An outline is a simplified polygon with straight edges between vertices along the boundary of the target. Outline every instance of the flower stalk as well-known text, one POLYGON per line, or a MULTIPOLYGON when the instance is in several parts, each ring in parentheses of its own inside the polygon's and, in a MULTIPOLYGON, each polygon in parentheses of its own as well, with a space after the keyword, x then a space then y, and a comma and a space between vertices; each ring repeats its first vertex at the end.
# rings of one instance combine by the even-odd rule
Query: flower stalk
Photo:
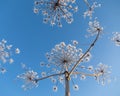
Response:
POLYGON ((68 71, 65 71, 65 96, 70 96, 70 87, 69 84, 70 86, 69 81, 70 79, 68 71))
POLYGON ((95 39, 88 49, 87 50, 83 55, 76 63, 72 68, 69 74, 70 76, 72 73, 75 69, 82 61, 82 60, 86 55, 93 47, 98 39, 100 34, 100 31, 98 29, 98 33, 95 39))

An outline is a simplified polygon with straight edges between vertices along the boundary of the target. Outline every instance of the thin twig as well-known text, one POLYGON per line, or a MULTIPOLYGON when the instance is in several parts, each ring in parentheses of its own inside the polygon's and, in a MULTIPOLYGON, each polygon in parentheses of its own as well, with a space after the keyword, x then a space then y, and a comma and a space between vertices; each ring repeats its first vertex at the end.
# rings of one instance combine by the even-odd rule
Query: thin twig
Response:
POLYGON ((47 79, 47 78, 59 75, 63 75, 65 73, 60 73, 56 74, 54 74, 41 78, 35 80, 37 81, 41 81, 39 80, 47 79))
POLYGON ((84 0, 84 1, 89 8, 91 8, 89 2, 86 0, 84 0))

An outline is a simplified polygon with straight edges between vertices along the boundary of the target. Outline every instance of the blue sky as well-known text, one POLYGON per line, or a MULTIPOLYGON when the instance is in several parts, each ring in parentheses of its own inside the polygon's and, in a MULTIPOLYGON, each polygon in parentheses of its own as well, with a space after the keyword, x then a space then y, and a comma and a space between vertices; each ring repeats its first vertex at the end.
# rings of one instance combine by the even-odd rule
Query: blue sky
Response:
MULTIPOLYGON (((12 57, 16 60, 15 61, 12 65, 6 64, 6 67, 8 71, 5 75, 0 74, 0 96, 9 96, 7 95, 14 96, 51 96, 49 95, 56 96, 60 96, 64 95, 64 88, 60 86, 59 91, 54 93, 52 90, 52 85, 50 81, 46 80, 39 82, 39 87, 34 89, 25 91, 21 88, 21 84, 22 84, 20 80, 16 80, 16 76, 21 73, 24 72, 21 67, 21 63, 24 63, 31 68, 39 73, 41 69, 39 65, 40 62, 43 61, 47 62, 47 60, 45 56, 45 53, 50 51, 54 46, 55 45, 63 41, 67 43, 71 42, 71 40, 76 40, 79 42, 79 46, 85 51, 86 47, 87 49, 88 47, 89 42, 90 44, 91 38, 85 38, 85 35, 89 33, 86 32, 87 27, 88 19, 85 20, 83 17, 83 13, 86 9, 85 5, 82 0, 78 1, 79 0, 76 0, 79 5, 79 10, 78 12, 74 14, 74 22, 70 25, 66 23, 62 19, 63 25, 62 29, 56 26, 52 27, 48 24, 43 24, 42 20, 43 18, 42 14, 37 15, 33 13, 34 0, 0 0, 0 40, 4 39, 3 38, 7 40, 9 44, 13 44, 14 47, 16 47, 20 48, 22 54, 12 57)), ((100 38, 91 52, 92 54, 92 58, 90 62, 88 63, 95 65, 99 63, 100 62, 102 62, 108 65, 112 66, 112 78, 116 78, 118 79, 113 79, 111 83, 104 86, 99 85, 93 78, 88 78, 84 81, 79 81, 79 87, 80 85, 79 91, 73 91, 71 87, 71 96, 119 96, 120 94, 119 87, 120 89, 120 69, 119 71, 120 65, 120 47, 115 46, 111 41, 110 39, 112 36, 112 32, 116 32, 116 31, 120 32, 120 5, 119 7, 120 1, 118 0, 96 0, 103 5, 102 6, 101 8, 96 8, 94 16, 97 16, 99 21, 104 28, 104 31, 100 38)), ((95 0, 91 0, 89 1, 93 1, 95 0)))

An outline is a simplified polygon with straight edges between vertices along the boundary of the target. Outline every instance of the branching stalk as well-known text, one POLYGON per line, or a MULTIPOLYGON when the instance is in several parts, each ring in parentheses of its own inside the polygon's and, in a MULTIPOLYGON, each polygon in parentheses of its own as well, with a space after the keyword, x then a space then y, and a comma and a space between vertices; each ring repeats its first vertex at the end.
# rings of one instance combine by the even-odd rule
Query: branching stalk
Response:
POLYGON ((62 75, 66 73, 57 73, 59 74, 54 74, 41 78, 40 78, 35 81, 38 81, 49 78, 55 76, 62 75))
POLYGON ((71 70, 69 74, 70 76, 72 74, 75 69, 82 61, 82 60, 93 47, 98 39, 100 34, 100 31, 98 31, 98 33, 95 39, 88 49, 87 50, 82 56, 76 63, 71 70))

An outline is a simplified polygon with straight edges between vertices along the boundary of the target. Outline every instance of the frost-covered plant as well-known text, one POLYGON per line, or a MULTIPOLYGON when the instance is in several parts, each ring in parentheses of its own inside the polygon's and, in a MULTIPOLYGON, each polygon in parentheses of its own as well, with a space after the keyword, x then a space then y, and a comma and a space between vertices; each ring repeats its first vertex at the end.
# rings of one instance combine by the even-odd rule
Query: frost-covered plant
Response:
MULTIPOLYGON (((95 18, 94 21, 89 21, 89 27, 87 30, 90 34, 92 36, 96 36, 96 37, 85 52, 80 48, 78 46, 78 41, 74 40, 69 44, 64 43, 66 42, 62 42, 60 43, 55 45, 55 46, 50 52, 46 53, 46 58, 47 56, 48 63, 41 62, 40 65, 43 68, 44 67, 48 68, 48 70, 42 71, 40 75, 32 70, 29 70, 20 75, 17 77, 25 81, 25 83, 23 86, 24 89, 27 89, 32 88, 38 86, 38 82, 45 79, 49 78, 52 83, 54 84, 52 88, 55 93, 58 89, 58 83, 62 84, 64 86, 65 90, 65 96, 70 96, 70 87, 69 82, 72 82, 73 84, 73 89, 75 90, 79 90, 79 85, 75 82, 74 84, 74 79, 83 80, 85 80, 87 77, 88 76, 92 77, 100 84, 104 85, 109 78, 110 73, 109 69, 110 67, 104 64, 100 63, 97 68, 95 68, 91 65, 88 66, 83 63, 89 62, 92 56, 90 51, 94 46, 99 37, 100 34, 103 30, 103 28, 97 20, 97 18, 95 18)), ((56 24, 60 27, 62 27, 61 20, 62 19, 64 18, 68 23, 72 23, 73 19, 73 15, 72 11, 75 11, 75 13, 78 9, 79 8, 74 6, 75 2, 75 0, 39 0, 34 2, 34 13, 37 14, 41 11, 44 16, 44 20, 43 18, 44 23, 50 23, 52 26, 56 24)), ((91 20, 94 10, 96 7, 100 7, 101 5, 95 2, 94 2, 92 6, 91 7, 87 0, 84 0, 87 5, 90 8, 84 13, 84 17, 89 16, 91 20)))
POLYGON ((34 87, 37 87, 38 86, 38 82, 37 81, 38 77, 39 77, 37 72, 35 72, 29 68, 27 68, 25 64, 22 64, 23 69, 25 69, 25 72, 17 76, 17 78, 23 80, 24 83, 21 87, 25 90, 30 89, 34 87))
POLYGON ((110 75, 111 71, 110 70, 111 68, 112 67, 101 63, 99 64, 98 65, 98 66, 94 71, 96 75, 97 76, 95 76, 97 81, 99 82, 97 83, 101 83, 103 86, 107 80, 108 83, 110 80, 110 75))
POLYGON ((115 44, 116 46, 120 46, 120 32, 114 32, 113 35, 112 40, 115 44))
POLYGON ((99 4, 96 2, 95 1, 91 7, 87 0, 84 0, 88 7, 88 10, 85 11, 84 14, 85 19, 87 15, 90 19, 92 19, 95 8, 100 7, 101 7, 101 4, 99 4))
MULTIPOLYGON (((24 73, 20 75, 18 75, 18 79, 19 78, 25 81, 25 84, 23 84, 22 88, 26 89, 30 89, 34 87, 38 86, 38 82, 41 80, 43 80, 49 78, 54 85, 53 86, 53 90, 55 93, 58 89, 58 83, 63 84, 61 85, 65 86, 66 94, 65 96, 70 96, 69 83, 71 80, 73 84, 73 89, 77 91, 78 89, 79 91, 79 85, 75 83, 74 84, 74 79, 83 80, 85 80, 87 76, 89 76, 94 77, 97 82, 101 84, 105 84, 106 80, 108 80, 110 75, 109 66, 105 65, 101 63, 99 64, 97 68, 95 68, 91 65, 89 66, 85 66, 84 64, 85 62, 90 60, 91 58, 90 50, 94 45, 98 36, 96 36, 96 38, 85 53, 83 53, 82 49, 78 47, 78 41, 74 40, 73 39, 72 44, 66 44, 65 42, 61 42, 61 43, 55 45, 55 47, 49 52, 51 53, 46 53, 46 56, 48 60, 48 63, 41 62, 40 65, 41 67, 45 67, 49 69, 47 71, 43 71, 41 72, 41 76, 37 76, 39 75, 38 73, 33 71, 34 70, 29 70, 24 73)), ((99 33, 98 34, 99 36, 99 33)))
MULTIPOLYGON (((55 46, 51 51, 51 52, 46 54, 46 56, 48 60, 49 64, 53 66, 53 65, 58 69, 56 70, 61 70, 62 72, 71 70, 72 66, 74 66, 74 65, 79 59, 83 54, 82 51, 82 49, 78 47, 77 49, 77 45, 79 43, 75 40, 73 40, 73 44, 65 44, 65 42, 61 42, 60 44, 55 45, 55 46)), ((86 53, 88 54, 84 57, 83 61, 88 61, 86 60, 90 59, 91 56, 90 53, 86 53)))
POLYGON ((16 54, 19 54, 20 52, 20 50, 18 48, 14 49, 11 47, 14 45, 8 45, 6 40, 5 39, 1 39, 3 40, 0 42, 0 73, 5 73, 7 71, 4 66, 7 62, 8 63, 12 64, 14 62, 14 58, 13 60, 12 56, 14 53, 16 54))
POLYGON ((103 27, 101 26, 99 21, 97 19, 96 17, 94 21, 89 21, 88 26, 89 24, 89 28, 87 30, 90 34, 92 36, 96 35, 97 33, 98 35, 98 31, 100 33, 103 31, 103 27))
POLYGON ((52 26, 56 24, 60 27, 62 27, 61 19, 65 19, 68 24, 69 22, 69 24, 73 22, 73 13, 71 12, 77 12, 78 10, 78 8, 75 3, 75 0, 36 0, 34 3, 34 9, 33 9, 35 14, 36 14, 40 13, 38 12, 41 11, 43 16, 44 16, 43 21, 45 23, 50 23, 51 26, 52 24, 52 26))

